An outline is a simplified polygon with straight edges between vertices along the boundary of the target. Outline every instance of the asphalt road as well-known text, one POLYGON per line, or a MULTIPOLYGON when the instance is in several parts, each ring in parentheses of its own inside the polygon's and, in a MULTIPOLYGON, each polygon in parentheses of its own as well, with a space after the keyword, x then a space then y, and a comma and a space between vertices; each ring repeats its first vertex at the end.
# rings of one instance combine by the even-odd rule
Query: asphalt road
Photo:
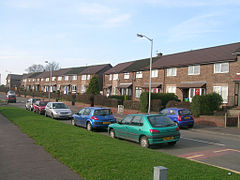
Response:
MULTIPOLYGON (((195 128, 191 129, 186 129, 180 130, 181 134, 181 138, 179 142, 174 146, 169 146, 166 144, 164 144, 152 147, 152 149, 170 154, 176 156, 185 158, 190 160, 197 161, 219 167, 225 169, 233 171, 240 174, 240 133, 238 134, 224 133, 224 130, 220 132, 216 131, 212 132, 203 128, 198 129, 195 128)), ((11 106, 15 106, 24 108, 25 103, 26 99, 18 97, 17 99, 17 103, 10 104, 11 106)), ((97 131, 95 132, 107 135, 107 132, 97 131)), ((61 120, 61 122, 68 123, 72 122, 68 120, 65 121, 61 120)), ((4 99, 4 95, 0 94, 0 99, 4 99)), ((74 108, 72 112, 76 112, 76 108, 74 108)))

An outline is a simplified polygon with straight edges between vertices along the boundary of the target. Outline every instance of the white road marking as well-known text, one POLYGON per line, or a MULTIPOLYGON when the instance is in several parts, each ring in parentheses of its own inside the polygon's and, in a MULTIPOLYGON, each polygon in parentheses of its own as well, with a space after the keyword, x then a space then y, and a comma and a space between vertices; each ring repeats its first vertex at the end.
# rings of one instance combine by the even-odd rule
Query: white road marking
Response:
POLYGON ((183 139, 193 141, 201 143, 213 145, 220 146, 225 146, 225 144, 216 143, 214 142, 201 140, 188 138, 180 138, 183 139))
POLYGON ((191 159, 204 156, 203 154, 198 154, 200 155, 195 155, 187 157, 185 158, 190 159, 191 159))

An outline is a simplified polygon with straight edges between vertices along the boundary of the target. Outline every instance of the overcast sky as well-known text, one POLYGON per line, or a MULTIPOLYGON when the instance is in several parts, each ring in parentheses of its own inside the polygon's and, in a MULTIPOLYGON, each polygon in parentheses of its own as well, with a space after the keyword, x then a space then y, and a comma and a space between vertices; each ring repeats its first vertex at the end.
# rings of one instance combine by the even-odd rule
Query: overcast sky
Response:
POLYGON ((134 60, 145 58, 150 56, 150 42, 145 39, 141 39, 136 36, 137 33, 141 33, 153 39, 153 54, 156 55, 156 51, 168 54, 226 44, 240 41, 240 17, 239 13, 240 5, 240 0, 131 0, 90 0, 86 1, 78 0, 0 0, 0 72, 2 75, 2 83, 5 83, 6 74, 11 73, 19 74, 26 73, 25 69, 33 64, 44 64, 45 60, 58 62, 62 68, 68 67, 92 65, 96 64, 111 63, 113 66, 119 63, 134 60))

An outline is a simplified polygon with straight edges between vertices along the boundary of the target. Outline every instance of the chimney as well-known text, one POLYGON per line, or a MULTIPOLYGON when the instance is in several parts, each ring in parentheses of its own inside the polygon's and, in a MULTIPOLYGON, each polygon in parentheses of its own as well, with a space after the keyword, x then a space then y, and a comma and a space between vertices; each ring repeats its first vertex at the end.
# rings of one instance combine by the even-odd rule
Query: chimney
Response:
POLYGON ((158 54, 157 52, 157 57, 162 57, 163 55, 163 53, 159 52, 158 54))

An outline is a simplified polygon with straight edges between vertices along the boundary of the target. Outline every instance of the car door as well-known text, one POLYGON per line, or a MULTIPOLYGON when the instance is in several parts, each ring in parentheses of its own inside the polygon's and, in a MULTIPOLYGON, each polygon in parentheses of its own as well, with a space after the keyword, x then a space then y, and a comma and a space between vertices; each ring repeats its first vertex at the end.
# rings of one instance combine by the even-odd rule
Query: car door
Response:
POLYGON ((45 109, 46 116, 47 114, 49 116, 51 112, 50 113, 51 103, 48 103, 45 109))
POLYGON ((91 111, 91 109, 89 108, 85 108, 83 115, 81 117, 81 121, 84 127, 88 126, 87 125, 87 122, 89 118, 91 111))
POLYGON ((128 131, 128 135, 131 140, 138 142, 139 141, 139 137, 142 133, 143 135, 143 123, 142 116, 140 115, 137 115, 133 116, 133 117, 129 126, 127 127, 128 131))
POLYGON ((74 118, 76 125, 81 126, 83 126, 81 122, 81 117, 83 114, 85 110, 84 108, 80 110, 78 114, 74 115, 74 118))
POLYGON ((125 139, 131 139, 131 136, 130 138, 128 128, 130 124, 133 117, 132 115, 128 115, 121 120, 119 125, 117 129, 115 129, 115 132, 117 136, 125 139))
POLYGON ((167 114, 168 117, 175 122, 179 121, 178 120, 178 118, 177 111, 174 109, 170 109, 168 113, 167 114))

